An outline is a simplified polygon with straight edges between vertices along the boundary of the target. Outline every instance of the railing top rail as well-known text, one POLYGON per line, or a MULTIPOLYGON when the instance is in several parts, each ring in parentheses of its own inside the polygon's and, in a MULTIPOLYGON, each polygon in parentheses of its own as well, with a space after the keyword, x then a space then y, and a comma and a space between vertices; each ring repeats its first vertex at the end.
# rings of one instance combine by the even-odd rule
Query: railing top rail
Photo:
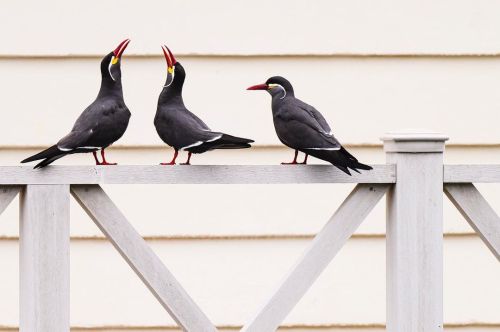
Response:
MULTIPOLYGON (((360 174, 353 172, 352 177, 329 165, 286 166, 278 165, 200 165, 167 167, 163 166, 139 165, 95 166, 52 166, 39 170, 35 170, 28 166, 0 166, 0 185, 53 184, 306 184, 349 183, 396 183, 396 165, 374 165, 373 171, 364 171, 360 174)), ((444 183, 500 183, 500 165, 444 165, 444 183)))
POLYGON ((354 173, 351 177, 330 165, 285 166, 279 165, 259 165, 255 166, 239 165, 217 165, 167 166, 118 165, 120 166, 51 166, 43 169, 35 170, 28 166, 0 166, 0 185, 53 184, 309 184, 332 183, 396 183, 396 170, 394 165, 374 165, 372 171, 364 171, 360 174, 354 173))
POLYGON ((444 165, 444 182, 447 183, 500 183, 500 165, 444 165))

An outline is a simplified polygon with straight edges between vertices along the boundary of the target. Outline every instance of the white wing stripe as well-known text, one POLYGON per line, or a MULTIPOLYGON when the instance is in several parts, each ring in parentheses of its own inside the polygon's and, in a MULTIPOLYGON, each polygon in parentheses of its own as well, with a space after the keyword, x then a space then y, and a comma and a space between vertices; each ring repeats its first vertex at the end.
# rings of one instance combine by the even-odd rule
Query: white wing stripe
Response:
POLYGON ((189 148, 201 145, 201 144, 215 141, 221 138, 222 137, 222 133, 221 135, 217 136, 214 138, 204 141, 199 141, 185 147, 181 148, 181 150, 185 150, 189 148))
POLYGON ((222 136, 222 134, 212 139, 205 141, 205 142, 209 143, 207 142, 212 142, 217 140, 221 138, 222 136))
POLYGON ((72 151, 76 149, 87 149, 91 150, 96 149, 101 149, 101 147, 87 146, 72 148, 63 148, 58 146, 58 149, 64 152, 67 152, 72 151))
POLYGON ((180 149, 183 150, 187 150, 185 149, 193 147, 198 146, 204 143, 203 141, 200 141, 196 142, 190 145, 186 146, 180 149))
POLYGON ((87 146, 83 146, 85 147, 79 147, 77 148, 84 149, 101 149, 101 147, 87 146))
POLYGON ((336 148, 305 148, 303 149, 310 150, 325 150, 334 151, 339 150, 342 148, 338 147, 336 148))

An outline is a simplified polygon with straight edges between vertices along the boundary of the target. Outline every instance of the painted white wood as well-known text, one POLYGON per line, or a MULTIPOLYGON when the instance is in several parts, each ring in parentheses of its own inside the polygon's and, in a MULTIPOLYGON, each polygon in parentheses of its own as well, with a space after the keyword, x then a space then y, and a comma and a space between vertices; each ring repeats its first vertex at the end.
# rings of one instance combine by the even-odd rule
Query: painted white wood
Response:
POLYGON ((99 185, 75 185, 71 187, 71 192, 78 202, 115 247, 120 254, 149 289, 176 322, 186 331, 212 332, 217 330, 158 257, 151 249, 140 235, 127 220, 99 185))
POLYGON ((444 189, 445 193, 451 201, 461 213, 473 229, 478 233, 482 240, 500 262, 500 218, 497 214, 473 184, 445 184, 444 189))
POLYGON ((0 186, 0 214, 4 213, 3 212, 17 195, 20 192, 21 188, 20 186, 0 186))
POLYGON ((24 166, 0 166, 0 184, 155 184, 288 184, 311 183, 395 183, 395 167, 391 165, 374 165, 374 169, 350 176, 344 173, 333 166, 325 165, 290 166, 279 165, 265 166, 235 166, 219 165, 215 166, 203 165, 181 166, 137 166, 50 166, 44 169, 37 170, 24 166))
MULTIPOLYGON (((176 241, 155 239, 146 241, 156 253, 180 279, 182 284, 217 326, 243 326, 272 292, 310 243, 311 239, 223 240, 186 240, 176 241)), ((71 240, 71 321, 73 326, 86 326, 86 332, 165 332, 181 331, 162 307, 120 257, 108 240, 71 240), (118 331, 112 330, 113 326, 124 328, 118 331)), ((330 332, 328 326, 339 326, 339 332, 373 332, 368 326, 385 326, 385 237, 372 238, 351 238, 287 317, 280 332, 330 332)), ((446 322, 449 328, 468 322, 489 326, 489 332, 498 332, 500 325, 498 310, 500 306, 500 265, 478 236, 445 237, 445 285, 449 291, 445 293, 446 322)), ((3 272, 0 278, 0 326, 13 326, 4 332, 15 332, 18 325, 18 273, 18 243, 14 241, 0 241, 0 260, 3 272)), ((472 326, 460 332, 477 332, 472 326)), ((382 220, 364 220, 361 227, 368 222, 382 222, 382 220)), ((238 330, 221 329, 225 332, 238 330)))
POLYGON ((263 332, 275 331, 289 313, 327 266, 377 203, 389 189, 389 185, 383 184, 372 185, 368 184, 358 184, 314 239, 309 247, 270 299, 252 320, 243 327, 242 331, 263 332))
MULTIPOLYGON (((245 57, 178 57, 188 72, 184 95, 187 106, 215 129, 255 140, 259 149, 251 149, 211 152, 193 158, 193 164, 235 164, 262 164, 258 155, 263 151, 271 151, 267 164, 275 164, 292 158, 293 151, 275 155, 282 145, 277 138, 271 117, 270 97, 263 92, 245 90, 249 85, 265 81, 273 73, 283 75, 292 82, 297 96, 317 108, 334 127, 335 135, 346 145, 379 145, 378 137, 388 129, 409 125, 423 127, 435 122, 442 131, 453 137, 453 144, 499 144, 500 136, 496 126, 498 103, 496 87, 500 86, 500 62, 496 57, 450 58, 431 57, 418 59, 410 57, 245 57), (209 77, 212 82, 224 82, 224 89, 218 84, 207 84, 203 77, 209 77), (463 130, 462 122, 482 130, 463 130), (224 155, 226 163, 213 155, 224 155), (241 152, 246 158, 235 158, 241 152), (307 68, 307 73, 296 68, 307 68), (459 117, 461 122, 450 120, 459 117)), ((54 143, 68 132, 75 120, 96 95, 100 81, 99 68, 100 58, 40 59, 4 59, 0 58, 2 107, 12 111, 3 113, 0 125, 0 147, 9 146, 2 153, 2 161, 17 152, 18 158, 9 157, 12 165, 54 143), (26 98, 25 87, 28 81, 37 88, 30 92, 30 98, 26 98), (74 77, 78 77, 78 89, 74 88, 74 77), (18 128, 22 125, 23 135, 18 135, 18 128), (57 84, 56 90, 46 82, 57 84)), ((126 103, 134 115, 126 134, 112 146, 125 148, 120 155, 114 150, 108 151, 110 160, 123 164, 157 164, 172 157, 151 124, 157 105, 158 95, 165 81, 164 64, 158 42, 149 43, 155 50, 157 57, 128 59, 129 51, 136 49, 139 41, 133 40, 126 52, 122 65, 126 103), (153 146, 163 149, 149 162, 143 149, 135 159, 131 147, 142 149, 153 146)), ((93 163, 92 155, 72 155, 54 163, 89 165, 93 163)), ((368 159, 356 149, 352 150, 364 162, 383 162, 380 157, 368 159)), ((476 156, 472 162, 491 163, 494 158, 476 156)), ((95 40, 87 43, 77 40, 84 49, 95 45, 95 40)), ((458 161, 468 163, 466 155, 458 161)), ((25 45, 33 50, 31 42, 25 45)), ((194 46, 188 37, 189 45, 194 46)))
POLYGON ((443 154, 446 137, 429 134, 429 140, 423 135, 409 135, 405 138, 396 134, 392 140, 390 135, 384 138, 384 147, 387 153, 387 162, 396 164, 398 180, 389 192, 387 199, 387 223, 386 228, 387 272, 386 282, 387 300, 387 331, 392 332, 431 332, 443 330, 443 195, 443 154))
POLYGON ((4 36, 0 54, 35 54, 48 55, 53 54, 71 56, 86 54, 104 54, 113 50, 120 38, 130 37, 132 41, 125 54, 160 54, 159 44, 164 40, 176 52, 196 54, 344 54, 430 54, 434 55, 471 53, 480 55, 499 53, 500 27, 496 14, 500 11, 500 4, 493 0, 469 1, 442 0, 438 2, 383 0, 365 2, 333 0, 318 0, 313 2, 284 0, 240 2, 228 0, 219 0, 214 4, 203 0, 189 1, 175 0, 166 2, 157 0, 149 1, 147 7, 136 1, 122 2, 120 6, 114 6, 112 2, 92 1, 81 3, 47 0, 42 3, 32 0, 28 9, 18 1, 2 1, 1 27, 5 32, 8 28, 17 33, 4 36), (120 22, 127 22, 127 27, 116 27, 113 33, 101 34, 109 29, 111 12, 120 18, 120 22), (190 13, 188 19, 178 13, 190 13), (91 41, 87 39, 89 35, 96 36, 91 41), (88 24, 88 17, 92 17, 92 24, 88 24), (176 33, 171 33, 171 27, 175 27, 176 33), (19 15, 7 15, 14 12, 19 15), (164 23, 168 15, 168 24, 164 23))
POLYGON ((69 331, 70 296, 69 291, 70 276, 69 261, 70 244, 69 227, 69 204, 70 198, 69 185, 29 185, 21 193, 20 204, 20 332, 27 332, 60 332, 69 331))
POLYGON ((447 183, 500 183, 500 165, 444 165, 444 182, 447 183))

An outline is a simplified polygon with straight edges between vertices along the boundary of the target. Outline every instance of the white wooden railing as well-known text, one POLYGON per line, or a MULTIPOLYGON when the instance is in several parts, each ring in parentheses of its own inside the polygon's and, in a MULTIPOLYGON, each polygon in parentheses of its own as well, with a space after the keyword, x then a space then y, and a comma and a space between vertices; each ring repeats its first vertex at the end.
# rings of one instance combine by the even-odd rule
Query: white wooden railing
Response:
POLYGON ((443 156, 446 137, 438 134, 403 134, 389 134, 383 138, 387 159, 387 165, 376 165, 372 171, 348 176, 331 166, 198 166, 165 168, 161 166, 117 166, 113 167, 55 166, 36 171, 28 167, 0 167, 0 214, 20 192, 20 331, 25 332, 46 332, 69 331, 69 208, 70 194, 74 197, 135 272, 182 329, 188 331, 217 331, 215 327, 101 188, 100 184, 271 184, 358 183, 353 190, 315 238, 269 299, 251 320, 243 327, 242 331, 262 332, 275 331, 293 308, 347 241, 381 198, 387 193, 387 330, 394 332, 443 331, 443 190, 496 257, 500 260, 500 219, 472 183, 477 182, 500 182, 500 165, 443 165, 443 156))

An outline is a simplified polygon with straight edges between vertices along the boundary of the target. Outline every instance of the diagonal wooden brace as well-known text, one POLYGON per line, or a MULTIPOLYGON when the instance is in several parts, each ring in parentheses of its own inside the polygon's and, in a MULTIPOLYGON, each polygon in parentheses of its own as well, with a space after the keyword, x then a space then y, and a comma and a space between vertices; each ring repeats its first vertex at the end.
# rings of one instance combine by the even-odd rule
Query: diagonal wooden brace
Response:
POLYGON ((390 184, 358 184, 319 233, 315 237, 310 246, 289 273, 283 282, 269 300, 253 319, 243 327, 242 331, 263 332, 275 331, 286 317, 340 250, 366 217, 389 189, 390 184))
POLYGON ((20 191, 22 187, 20 186, 9 186, 5 185, 7 186, 0 186, 0 214, 4 212, 5 210, 18 194, 20 191))
POLYGON ((217 330, 158 257, 141 237, 99 185, 71 185, 71 192, 74 197, 134 271, 181 328, 186 331, 212 332, 217 330))
POLYGON ((444 191, 447 196, 471 226, 494 255, 500 262, 500 218, 472 183, 445 184, 444 191))

